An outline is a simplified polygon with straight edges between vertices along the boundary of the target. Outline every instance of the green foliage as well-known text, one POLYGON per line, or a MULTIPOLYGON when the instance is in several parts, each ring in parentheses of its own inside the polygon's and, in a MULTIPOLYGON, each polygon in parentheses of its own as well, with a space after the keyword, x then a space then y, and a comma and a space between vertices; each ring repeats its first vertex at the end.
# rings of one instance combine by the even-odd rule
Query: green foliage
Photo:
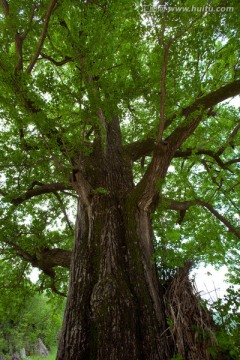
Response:
POLYGON ((220 353, 223 359, 239 360, 240 346, 239 332, 240 322, 240 300, 239 289, 235 289, 231 286, 227 291, 227 292, 223 299, 218 299, 212 306, 213 311, 214 309, 214 314, 216 326, 216 331, 215 333, 217 341, 217 348, 211 348, 210 350, 213 355, 220 353))
MULTIPOLYGON (((0 8, 0 114, 1 118, 0 159, 0 290, 18 287, 18 295, 13 297, 13 313, 4 318, 4 310, 0 308, 7 330, 13 333, 19 325, 19 333, 14 335, 17 344, 27 337, 33 325, 53 342, 51 335, 43 325, 48 305, 43 298, 33 298, 26 308, 25 298, 30 299, 37 287, 49 295, 52 290, 52 281, 43 268, 36 286, 29 281, 32 265, 42 249, 72 249, 74 220, 76 213, 76 196, 70 184, 72 171, 86 165, 87 170, 91 168, 93 146, 98 140, 98 135, 105 142, 106 130, 99 120, 98 112, 101 107, 108 125, 113 116, 119 116, 123 145, 156 138, 159 124, 160 106, 162 99, 161 84, 161 73, 164 62, 164 46, 170 39, 174 39, 169 51, 166 81, 165 120, 169 123, 164 132, 164 140, 181 124, 187 125, 182 110, 204 96, 239 78, 240 23, 239 19, 240 5, 238 0, 230 0, 227 5, 235 8, 232 12, 211 12, 204 14, 174 11, 146 13, 143 5, 152 5, 152 1, 89 1, 67 0, 59 2, 51 16, 44 44, 31 74, 28 67, 38 48, 43 28, 43 21, 48 5, 48 1, 19 1, 9 0, 9 16, 0 8), (65 184, 66 190, 59 192, 53 191, 26 198, 26 194, 40 189, 42 184, 57 184, 65 184), (34 302, 39 309, 39 321, 31 325, 34 302), (20 33, 24 38, 21 55, 17 47, 17 37, 20 33), (8 319, 14 318, 14 324, 8 323, 8 319), (43 314, 40 308, 40 299, 43 305, 43 314), (22 61, 20 71, 18 66, 22 56, 22 61)), ((236 129, 239 122, 239 108, 223 102, 204 115, 203 120, 174 156, 165 179, 158 179, 159 205, 151 217, 154 229, 156 251, 155 256, 162 278, 167 279, 190 258, 196 265, 202 261, 218 266, 227 265, 230 271, 229 279, 236 284, 240 281, 239 242, 234 234, 208 209, 196 203, 200 200, 209 204, 235 228, 239 230, 239 134, 236 129), (184 213, 170 208, 172 201, 193 203, 184 213)), ((141 180, 151 163, 153 153, 149 152, 146 157, 133 162, 132 169, 135 185, 141 180)), ((54 279, 57 289, 66 293, 68 281, 68 270, 54 266, 54 279)), ((170 6, 203 7, 209 5, 209 1, 192 0, 186 1, 172 0, 170 6)), ((109 196, 108 189, 96 187, 92 195, 109 196)), ((210 3, 215 7, 222 6, 221 0, 215 0, 210 3)), ((4 295, 0 303, 7 304, 10 295, 4 295)), ((191 120, 202 112, 198 108, 191 116, 191 120)), ((57 318, 52 320, 57 326, 57 318)), ((1 340, 3 350, 5 342, 1 340)), ((228 318, 225 312, 224 321, 228 318)))
POLYGON ((46 346, 50 349, 56 345, 62 321, 64 303, 62 302, 60 306, 50 302, 46 297, 38 295, 33 297, 28 297, 23 300, 16 296, 12 290, 12 296, 8 296, 8 302, 7 307, 5 302, 1 298, 0 307, 0 336, 1 340, 0 345, 0 353, 9 353, 10 349, 14 349, 18 352, 21 348, 25 348, 29 352, 34 352, 34 346, 36 343, 38 338, 41 338, 46 346))

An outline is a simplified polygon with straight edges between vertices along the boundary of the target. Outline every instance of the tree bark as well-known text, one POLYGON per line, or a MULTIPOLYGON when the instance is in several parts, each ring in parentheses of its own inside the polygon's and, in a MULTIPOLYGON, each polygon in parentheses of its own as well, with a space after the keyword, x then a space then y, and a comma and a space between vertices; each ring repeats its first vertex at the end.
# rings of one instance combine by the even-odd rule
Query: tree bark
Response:
POLYGON ((163 292, 158 280, 156 269, 152 262, 153 247, 150 214, 139 207, 132 194, 133 184, 129 165, 121 150, 121 143, 117 126, 114 122, 107 123, 107 146, 101 151, 98 145, 90 160, 84 164, 82 173, 77 176, 76 188, 80 194, 75 232, 75 244, 72 258, 69 290, 57 360, 131 360, 166 360, 171 358, 171 352, 167 338, 163 292), (88 181, 83 180, 83 174, 88 181))
POLYGON ((70 286, 61 339, 59 345, 58 360, 104 359, 108 360, 127 359, 170 359, 169 351, 165 332, 166 327, 164 314, 163 291, 159 285, 155 268, 151 263, 152 253, 151 225, 147 214, 130 206, 126 201, 123 205, 116 200, 101 196, 95 196, 94 203, 93 220, 90 226, 86 208, 79 202, 76 227, 75 244, 72 261, 70 286))

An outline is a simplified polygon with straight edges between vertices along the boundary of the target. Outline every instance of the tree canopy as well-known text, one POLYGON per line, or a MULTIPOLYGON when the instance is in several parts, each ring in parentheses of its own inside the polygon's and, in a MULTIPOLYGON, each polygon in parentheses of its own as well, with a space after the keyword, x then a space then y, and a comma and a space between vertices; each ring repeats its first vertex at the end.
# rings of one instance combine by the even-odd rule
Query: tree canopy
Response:
MULTIPOLYGON (((169 142, 178 136, 181 144, 187 126, 198 127, 176 152, 166 179, 157 186, 165 199, 154 215, 155 230, 159 240, 158 252, 164 253, 165 267, 180 265, 187 259, 229 265, 236 269, 239 228, 238 219, 239 159, 238 150, 239 108, 223 101, 239 94, 239 39, 238 2, 231 1, 234 11, 218 13, 214 12, 209 13, 181 12, 162 13, 157 11, 146 13, 138 2, 104 2, 54 1, 10 2, 2 1, 1 16, 1 185, 1 225, 2 271, 12 265, 12 258, 16 258, 9 281, 14 283, 15 273, 29 274, 29 264, 40 267, 41 251, 59 248, 68 250, 72 247, 73 224, 69 211, 74 213, 74 195, 70 181, 78 162, 77 152, 90 153, 94 138, 99 130, 104 143, 104 128, 99 122, 99 109, 118 115, 121 120, 121 128, 126 150, 132 159, 135 182, 139 184, 150 162, 159 123, 159 116, 164 124, 164 139, 169 142), (198 111, 197 124, 190 124, 198 111)), ((58 269, 59 279, 67 278, 65 272, 58 269)), ((45 287, 50 286, 47 278, 45 287)), ((175 1, 172 6, 180 5, 175 1)))
MULTIPOLYGON (((235 281, 239 282, 239 241, 240 236, 239 219, 239 109, 240 73, 239 0, 230 0, 226 11, 177 11, 177 6, 193 7, 209 6, 209 1, 171 1, 175 11, 146 11, 151 1, 59 0, 1 0, 0 17, 0 108, 1 120, 0 159, 1 183, 0 192, 1 210, 0 231, 1 261, 0 288, 24 287, 34 266, 41 270, 39 282, 40 288, 66 296, 74 229, 74 219, 79 191, 76 176, 81 177, 81 183, 88 188, 84 172, 100 166, 91 156, 98 143, 105 152, 113 118, 119 121, 125 162, 131 165, 134 181, 133 197, 145 211, 151 213, 155 237, 155 258, 163 280, 175 269, 191 259, 196 266, 201 262, 228 266, 235 281)), ((108 196, 108 188, 91 186, 88 194, 108 196)), ((214 9, 222 5, 221 0, 210 1, 214 9)), ((118 138, 111 132, 112 141, 118 143, 118 138)))

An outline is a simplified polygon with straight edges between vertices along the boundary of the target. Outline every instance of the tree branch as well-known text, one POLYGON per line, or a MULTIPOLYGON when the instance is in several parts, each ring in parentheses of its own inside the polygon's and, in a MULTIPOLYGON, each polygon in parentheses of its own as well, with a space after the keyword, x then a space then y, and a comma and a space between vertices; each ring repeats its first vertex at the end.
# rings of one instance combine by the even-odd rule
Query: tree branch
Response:
POLYGON ((133 197, 140 207, 147 211, 153 204, 159 191, 157 188, 157 183, 159 179, 164 179, 171 161, 178 149, 195 130, 204 117, 206 111, 221 102, 240 93, 240 79, 224 86, 217 90, 198 99, 191 105, 185 108, 181 111, 180 116, 185 117, 185 120, 160 144, 154 148, 152 160, 147 169, 142 179, 133 191, 133 197))
POLYGON ((163 23, 161 40, 158 35, 159 45, 163 42, 163 62, 161 74, 161 92, 160 113, 160 118, 158 134, 157 139, 157 144, 161 143, 165 126, 164 122, 165 116, 165 109, 166 87, 166 80, 168 61, 169 50, 173 42, 182 37, 185 33, 189 31, 194 24, 204 15, 202 14, 201 14, 195 18, 187 27, 180 32, 174 37, 169 39, 168 43, 164 43, 163 38, 164 40, 165 24, 165 16, 163 19, 163 23))
POLYGON ((132 161, 135 161, 144 156, 150 155, 153 151, 155 146, 155 142, 153 138, 148 138, 146 139, 137 141, 130 144, 127 144, 123 146, 124 151, 132 161))
POLYGON ((136 204, 145 211, 153 210, 157 204, 154 204, 158 194, 160 190, 157 189, 157 184, 158 180, 165 178, 171 160, 171 156, 169 156, 169 144, 166 142, 162 142, 154 147, 152 160, 140 182, 137 185, 132 191, 130 195, 136 204))
POLYGON ((166 44, 164 44, 163 64, 162 66, 161 77, 161 93, 160 112, 160 118, 158 134, 157 141, 158 144, 161 143, 164 129, 165 108, 166 88, 166 77, 167 73, 168 57, 170 46, 171 43, 169 42, 166 44))
POLYGON ((24 260, 30 263, 33 267, 37 267, 45 272, 49 271, 53 268, 58 266, 70 269, 70 267, 72 252, 69 250, 65 250, 58 248, 52 249, 46 248, 38 249, 32 254, 24 249, 15 242, 10 239, 7 239, 3 241, 10 246, 10 247, 16 251, 16 254, 24 260))
POLYGON ((97 104, 96 113, 97 116, 99 120, 99 125, 97 130, 99 138, 100 138, 102 148, 105 148, 107 143, 107 123, 104 112, 101 106, 102 101, 101 100, 100 91, 99 93, 99 88, 95 83, 95 79, 92 75, 87 78, 87 82, 90 86, 89 87, 89 96, 90 102, 93 107, 96 107, 96 103, 97 104))
POLYGON ((64 204, 60 196, 57 192, 54 192, 54 194, 58 200, 60 204, 62 211, 64 215, 64 217, 68 226, 70 230, 71 231, 73 232, 74 231, 72 227, 71 223, 68 217, 64 204))
POLYGON ((1 0, 1 4, 3 8, 4 12, 6 16, 9 16, 9 6, 7 1, 5 0, 1 0))
MULTIPOLYGON (((72 58, 67 56, 65 56, 65 58, 61 61, 57 61, 50 56, 47 55, 41 52, 40 54, 42 57, 42 59, 44 59, 48 60, 54 64, 54 65, 58 66, 62 66, 66 64, 67 63, 72 61, 72 58)), ((41 60, 40 58, 39 60, 41 60)))
POLYGON ((223 216, 213 208, 213 206, 201 200, 187 201, 180 202, 173 200, 169 199, 165 199, 164 202, 166 202, 166 208, 171 209, 169 210, 186 211, 189 207, 194 206, 201 206, 205 208, 209 211, 229 229, 229 231, 233 233, 236 237, 240 239, 240 232, 223 216))
MULTIPOLYGON (((22 49, 23 40, 24 38, 19 34, 17 30, 15 31, 14 29, 15 34, 14 38, 15 46, 17 57, 17 63, 15 69, 15 74, 16 74, 23 69, 22 49)), ((3 8, 5 14, 8 18, 10 16, 9 7, 9 5, 7 1, 5 0, 1 0, 1 4, 3 8)))
POLYGON ((238 124, 234 129, 231 134, 230 134, 228 138, 227 143, 225 146, 220 147, 219 151, 218 149, 217 155, 221 155, 225 150, 228 144, 229 144, 233 147, 234 147, 234 143, 233 142, 234 138, 237 134, 239 129, 240 129, 240 124, 238 124))
POLYGON ((182 110, 179 116, 184 116, 186 120, 171 133, 171 135, 166 138, 166 141, 170 142, 173 146, 174 153, 178 149, 185 140, 190 136, 201 121, 203 116, 204 111, 212 108, 219 103, 231 97, 237 96, 240 92, 240 79, 233 82, 224 86, 219 89, 212 92, 198 99, 192 104, 182 110), (193 116, 195 112, 199 114, 197 118, 193 116))
POLYGON ((200 200, 199 199, 199 204, 207 209, 216 217, 229 229, 229 231, 236 235, 236 238, 237 236, 240 240, 240 232, 224 217, 213 208, 213 206, 207 203, 200 200))
POLYGON ((200 149, 201 150, 192 149, 188 149, 183 151, 179 150, 175 152, 174 157, 176 158, 181 157, 185 158, 189 157, 193 154, 198 155, 207 155, 214 159, 219 166, 224 169, 228 170, 230 169, 227 169, 228 162, 226 163, 223 162, 218 155, 218 153, 216 153, 210 150, 200 149))
POLYGON ((60 291, 56 288, 55 281, 55 271, 52 271, 54 272, 50 275, 49 275, 51 279, 51 283, 50 287, 53 292, 63 297, 67 297, 68 296, 64 293, 60 291))
MULTIPOLYGON (((201 98, 196 100, 194 103, 187 107, 182 109, 179 114, 175 114, 175 115, 167 119, 165 123, 165 129, 170 125, 177 116, 182 117, 188 118, 192 114, 198 109, 205 110, 214 106, 230 97, 237 96, 240 92, 240 79, 232 83, 228 84, 217 90, 201 98)), ((152 130, 145 139, 134 142, 133 143, 124 145, 124 149, 127 154, 133 162, 144 156, 150 155, 153 151, 155 146, 156 132, 155 134, 152 130)), ((164 140, 168 141, 172 138, 174 141, 174 136, 179 132, 187 131, 186 124, 183 124, 176 128, 169 137, 164 140), (186 126, 183 130, 184 125, 186 126)), ((237 133, 240 127, 240 125, 237 125, 232 132, 229 137, 228 142, 231 144, 234 137, 237 133)), ((226 147, 220 149, 214 156, 220 160, 219 164, 220 165, 221 160, 219 157, 226 147)), ((172 156, 176 157, 181 156, 180 152, 172 156)), ((208 114, 211 115, 212 111, 208 114)), ((199 118, 199 122, 202 120, 199 118)), ((182 156, 184 156, 183 153, 182 151, 182 156)), ((210 153, 209 151, 209 156, 211 156, 210 153)), ((184 155, 188 156, 187 153, 184 155)), ((181 146, 179 144, 178 148, 181 146)))
MULTIPOLYGON (((62 183, 55 183, 51 184, 44 184, 35 188, 31 189, 30 189, 24 194, 16 198, 11 200, 11 203, 16 206, 21 204, 26 201, 34 197, 45 194, 50 193, 55 193, 58 191, 68 190, 72 190, 73 188, 71 185, 67 186, 66 184, 62 183)), ((9 195, 7 194, 1 190, 0 193, 3 197, 9 195)))
POLYGON ((236 163, 240 162, 240 158, 238 158, 230 160, 225 163, 226 166, 236 163))
MULTIPOLYGON (((65 250, 57 248, 53 249, 46 248, 42 249, 38 252, 38 261, 47 266, 51 268, 54 267, 60 266, 66 268, 70 268, 71 259, 72 253, 70 250, 65 250)), ((37 266, 39 265, 34 265, 37 266)))
POLYGON ((16 252, 17 256, 18 256, 29 263, 34 267, 36 267, 43 271, 44 274, 51 278, 51 284, 50 286, 51 290, 59 295, 66 297, 66 294, 63 293, 56 288, 55 281, 56 274, 53 268, 59 266, 70 269, 70 267, 72 252, 67 250, 57 249, 51 249, 45 248, 37 251, 33 255, 26 251, 14 242, 10 240, 7 240, 6 243, 10 245, 16 252))
POLYGON ((16 52, 18 57, 17 62, 15 69, 15 74, 18 74, 22 69, 23 71, 23 60, 22 53, 23 39, 20 34, 16 31, 15 36, 15 44, 16 52))
POLYGON ((33 69, 40 54, 45 40, 50 19, 51 16, 55 6, 56 5, 58 0, 51 0, 46 14, 41 36, 38 44, 37 49, 27 69, 27 72, 30 73, 33 69))
POLYGON ((240 92, 240 80, 237 80, 224 86, 196 100, 194 103, 187 107, 182 109, 179 113, 175 114, 166 120, 165 125, 165 129, 171 125, 173 121, 178 117, 176 116, 182 117, 182 116, 186 117, 190 115, 195 111, 200 108, 205 109, 209 109, 213 107, 219 103, 232 97, 237 96, 240 92))

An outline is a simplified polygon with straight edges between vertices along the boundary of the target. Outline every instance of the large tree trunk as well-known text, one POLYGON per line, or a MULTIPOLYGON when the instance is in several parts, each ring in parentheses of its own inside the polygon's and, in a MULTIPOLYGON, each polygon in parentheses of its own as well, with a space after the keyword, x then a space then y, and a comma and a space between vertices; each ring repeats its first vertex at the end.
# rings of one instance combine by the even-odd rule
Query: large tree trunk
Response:
POLYGON ((76 186, 80 195, 75 234, 75 245, 73 253, 69 291, 57 360, 111 360, 132 360, 166 360, 171 358, 168 346, 163 298, 163 292, 159 284, 155 267, 152 263, 152 232, 149 214, 138 207, 131 194, 133 186, 132 177, 129 166, 121 151, 121 142, 118 136, 117 127, 110 123, 108 127, 108 132, 111 136, 107 139, 107 148, 103 151, 95 151, 84 166, 84 176, 95 190, 88 193, 81 190, 88 187, 82 177, 82 172, 76 179, 76 186))
POLYGON ((163 294, 158 283, 155 269, 151 262, 151 256, 152 252, 150 223, 147 216, 139 211, 133 213, 131 207, 122 206, 116 200, 98 196, 95 200, 92 226, 90 227, 88 221, 88 215, 86 209, 79 203, 75 245, 73 256, 70 286, 62 334, 57 359, 62 360, 101 359, 110 360, 133 359, 170 359, 166 341, 164 307, 162 299, 163 294))

